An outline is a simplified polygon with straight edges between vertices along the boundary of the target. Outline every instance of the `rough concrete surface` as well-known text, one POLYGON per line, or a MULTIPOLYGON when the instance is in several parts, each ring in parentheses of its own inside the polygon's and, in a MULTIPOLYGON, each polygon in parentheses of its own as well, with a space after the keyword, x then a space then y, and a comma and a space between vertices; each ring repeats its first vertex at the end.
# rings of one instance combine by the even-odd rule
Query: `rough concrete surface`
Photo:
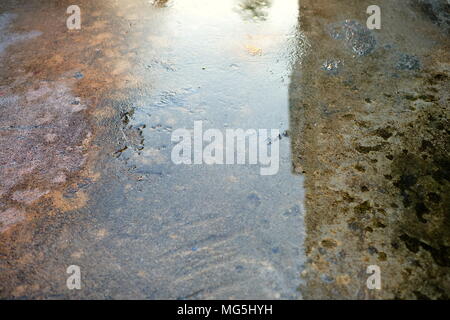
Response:
POLYGON ((449 104, 450 74, 449 5, 447 0, 376 1, 382 12, 381 30, 368 30, 366 9, 373 2, 364 0, 318 0, 226 1, 192 0, 78 1, 82 9, 82 30, 66 30, 66 10, 72 1, 4 0, 0 5, 0 299, 206 299, 210 298, 313 299, 448 299, 450 294, 449 104), (282 162, 278 176, 261 178, 251 166, 209 167, 179 167, 170 162, 170 132, 179 127, 192 128, 193 120, 203 120, 210 128, 278 128, 282 162), (74 263, 83 269, 83 290, 68 290, 66 267, 74 263), (370 264, 380 266, 382 290, 369 290, 366 284, 370 264))
POLYGON ((359 299, 383 298, 392 299, 448 299, 450 287, 449 152, 449 76, 450 68, 449 41, 447 30, 448 4, 443 1, 408 1, 403 2, 381 1, 377 3, 382 9, 382 30, 368 30, 365 25, 366 14, 362 9, 370 5, 369 1, 314 1, 300 1, 300 27, 306 34, 308 51, 304 59, 298 62, 294 70, 290 90, 290 107, 293 159, 297 171, 305 173, 307 238, 305 243, 309 266, 301 273, 307 283, 300 288, 305 298, 325 299, 330 298, 359 299), (368 290, 364 283, 367 278, 366 270, 369 265, 377 265, 381 268, 382 290, 368 290), (332 73, 320 67, 329 60, 339 61, 339 70, 332 73), (337 37, 334 31, 338 25, 343 35, 337 37))

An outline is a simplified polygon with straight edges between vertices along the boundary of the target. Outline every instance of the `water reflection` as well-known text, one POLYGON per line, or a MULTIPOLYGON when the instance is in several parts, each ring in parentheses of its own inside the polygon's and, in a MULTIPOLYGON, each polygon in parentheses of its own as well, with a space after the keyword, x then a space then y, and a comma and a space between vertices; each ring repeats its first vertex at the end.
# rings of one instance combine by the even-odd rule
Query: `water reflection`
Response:
POLYGON ((256 21, 264 21, 268 18, 269 10, 272 4, 272 0, 240 0, 238 7, 238 11, 245 20, 256 21))
POLYGON ((98 141, 100 151, 111 150, 98 166, 100 180, 83 190, 89 199, 89 206, 70 215, 70 225, 66 225, 61 217, 57 226, 49 225, 44 228, 53 236, 45 238, 53 249, 44 253, 42 269, 46 270, 45 281, 62 285, 50 293, 60 297, 175 299, 205 298, 228 299, 293 299, 302 297, 297 289, 301 282, 299 276, 305 262, 302 246, 304 238, 302 177, 291 172, 288 107, 289 63, 292 59, 292 41, 296 36, 298 7, 297 0, 282 0, 255 4, 252 10, 267 10, 268 18, 251 24, 235 11, 236 1, 179 0, 170 2, 131 1, 112 7, 111 21, 116 29, 112 33, 108 24, 96 23, 94 29, 100 40, 95 43, 102 58, 95 61, 102 68, 106 66, 114 80, 121 79, 128 86, 110 92, 101 103, 117 111, 98 115, 109 135, 98 141), (205 130, 211 128, 223 131, 227 128, 260 129, 279 129, 280 165, 278 175, 261 176, 259 165, 174 165, 171 160, 171 133, 178 128, 192 129, 196 120, 201 120, 205 130), (67 261, 73 261, 89 275, 83 290, 70 293, 59 279, 61 270, 65 270, 67 261), (67 258, 59 260, 61 251, 67 258))
POLYGON ((167 7, 170 3, 171 0, 152 0, 150 1, 149 2, 149 3, 156 7, 160 8, 165 7, 167 7))
MULTIPOLYGON (((219 1, 174 1, 168 10, 147 12, 148 23, 136 26, 138 34, 145 34, 151 41, 145 45, 139 37, 130 37, 130 44, 138 49, 138 63, 132 72, 144 79, 139 90, 128 105, 134 112, 128 112, 126 136, 120 148, 122 154, 117 158, 137 180, 123 181, 130 186, 126 190, 127 202, 120 207, 133 215, 134 221, 152 231, 152 241, 157 244, 147 258, 152 261, 149 265, 165 284, 154 297, 231 298, 297 298, 301 295, 297 290, 303 262, 301 246, 303 239, 303 193, 301 176, 292 175, 288 130, 288 95, 289 73, 286 67, 292 59, 292 41, 295 37, 298 7, 296 0, 267 2, 259 1, 241 2, 242 10, 256 14, 261 23, 249 25, 235 10, 235 1, 219 1), (280 135, 280 172, 273 176, 260 176, 258 166, 246 165, 224 166, 174 166, 170 160, 171 146, 170 133, 177 128, 191 129, 195 120, 203 120, 204 129, 248 128, 276 128, 287 134, 280 135), (137 135, 140 142, 138 149, 134 144, 124 148, 137 135), (172 241, 164 240, 174 236, 172 241)), ((116 222, 106 221, 112 229, 125 218, 118 214, 116 222)), ((134 248, 148 247, 148 241, 135 241, 134 248)), ((124 262, 131 268, 136 260, 132 258, 124 262)))

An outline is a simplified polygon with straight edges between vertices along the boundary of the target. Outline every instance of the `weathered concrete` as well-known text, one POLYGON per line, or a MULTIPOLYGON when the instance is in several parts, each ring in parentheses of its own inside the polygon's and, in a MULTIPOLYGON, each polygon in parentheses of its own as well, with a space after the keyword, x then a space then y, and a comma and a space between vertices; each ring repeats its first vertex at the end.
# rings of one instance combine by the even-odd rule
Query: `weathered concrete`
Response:
POLYGON ((448 299, 450 290, 449 149, 449 92, 450 58, 447 17, 449 5, 442 1, 377 1, 382 11, 382 30, 369 31, 365 26, 366 8, 373 3, 369 1, 301 1, 300 26, 308 40, 299 44, 308 48, 306 56, 296 64, 291 81, 290 106, 293 160, 297 171, 305 174, 308 266, 302 274, 307 283, 300 288, 306 298, 313 299, 341 298, 348 299, 393 298, 412 299, 448 299), (382 290, 368 290, 366 286, 366 270, 369 265, 377 265, 381 267, 382 290), (436 8, 447 8, 446 12, 430 10, 436 8))
POLYGON ((82 31, 67 31, 65 11, 72 1, 5 0, 0 5, 0 105, 2 112, 0 123, 0 297, 17 299, 138 298, 301 298, 336 299, 449 298, 449 177, 448 132, 449 72, 448 5, 445 1, 413 0, 406 2, 381 0, 382 30, 370 31, 365 28, 367 1, 301 0, 299 28, 286 31, 287 12, 273 1, 241 1, 237 3, 202 1, 82 1, 82 31), (177 127, 191 128, 194 120, 202 119, 213 127, 275 127, 281 130, 282 165, 279 176, 263 180, 248 167, 224 168, 180 168, 170 163, 170 132, 177 127), (71 263, 81 266, 83 274, 82 290, 68 291, 66 269, 71 263), (373 264, 381 266, 382 291, 366 289, 366 267, 373 264), (302 176, 306 177, 306 215, 303 200, 302 176), (287 115, 287 89, 289 74, 289 129, 287 115), (278 19, 271 18, 276 8, 278 19))
MULTIPOLYGON (((288 135, 280 136, 280 171, 276 176, 260 177, 258 165, 210 166, 206 165, 178 166, 171 162, 171 132, 177 128, 192 128, 194 120, 203 120, 206 128, 278 128, 282 133, 288 130, 288 69, 297 10, 296 0, 273 3, 257 1, 258 9, 249 2, 194 0, 172 2, 139 0, 134 1, 86 1, 82 2, 82 28, 78 31, 68 31, 65 25, 67 2, 25 2, 13 8, 3 4, 6 11, 17 15, 8 32, 36 30, 40 32, 39 41, 11 45, 6 53, 9 76, 4 79, 6 88, 14 88, 14 80, 20 76, 19 64, 34 72, 25 83, 26 90, 19 97, 40 93, 39 103, 30 102, 29 107, 40 111, 58 101, 59 109, 51 109, 58 119, 48 118, 48 124, 67 123, 64 134, 72 139, 65 144, 59 143, 59 133, 27 136, 27 146, 45 144, 44 160, 39 163, 57 180, 51 185, 31 172, 29 179, 37 183, 11 187, 5 196, 4 229, 0 236, 1 267, 0 296, 19 299, 88 298, 102 299, 119 298, 159 299, 228 298, 295 299, 302 296, 297 290, 304 261, 301 246, 303 240, 302 177, 291 174, 288 135), (67 290, 65 269, 72 264, 80 266, 83 275, 82 290, 67 290), (66 163, 51 152, 81 159, 68 170, 61 168, 66 163)), ((12 102, 10 108, 18 108, 20 103, 12 102)))

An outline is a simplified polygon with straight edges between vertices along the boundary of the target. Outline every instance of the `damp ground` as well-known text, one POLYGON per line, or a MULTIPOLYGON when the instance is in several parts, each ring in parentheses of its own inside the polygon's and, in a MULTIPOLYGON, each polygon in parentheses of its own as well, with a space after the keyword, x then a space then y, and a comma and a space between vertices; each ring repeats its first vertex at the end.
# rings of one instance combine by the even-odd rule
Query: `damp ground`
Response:
POLYGON ((450 65, 448 1, 441 0, 411 0, 401 4, 380 0, 382 22, 380 31, 366 28, 368 1, 291 0, 167 1, 81 1, 82 30, 66 30, 68 1, 5 1, 0 4, 0 144, 0 297, 19 299, 91 298, 98 299, 205 299, 209 298, 298 299, 448 299, 450 290, 449 165, 448 110, 450 65), (175 165, 171 160, 173 130, 180 128, 193 129, 195 121, 202 121, 204 129, 279 129, 280 169, 275 176, 261 176, 259 165, 175 165), (81 267, 82 290, 68 290, 66 268, 72 264, 81 267), (381 290, 369 290, 366 284, 370 264, 381 269, 381 290))
POLYGON ((292 172, 290 152, 288 105, 289 66, 296 56, 298 5, 295 0, 281 2, 223 1, 219 3, 198 0, 162 2, 134 1, 106 6, 88 2, 80 7, 83 19, 81 31, 66 31, 64 5, 45 3, 45 10, 31 19, 32 4, 12 8, 2 15, 8 17, 5 33, 23 35, 6 54, 11 76, 3 78, 7 115, 5 126, 13 126, 3 136, 7 145, 21 162, 8 161, 12 154, 5 152, 3 161, 14 167, 5 179, 11 182, 4 191, 4 234, 10 238, 2 241, 2 296, 20 298, 134 298, 157 299, 232 298, 299 299, 300 272, 305 261, 301 245, 304 237, 302 176, 292 172), (202 121, 204 129, 262 129, 279 129, 276 141, 263 142, 280 144, 280 167, 277 175, 261 176, 259 165, 175 165, 171 160, 171 133, 178 128, 192 129, 195 121, 202 121), (82 291, 69 291, 66 286, 66 267, 78 264, 82 273, 82 291), (31 59, 30 53, 14 60, 14 54, 22 43, 37 51, 31 59), (56 20, 43 27, 39 18, 53 15, 56 20), (24 102, 26 117, 14 111, 24 102), (46 44, 60 43, 50 48, 35 49, 46 44), (46 118, 46 107, 56 119, 46 118), (25 65, 23 72, 11 66, 25 65), (39 31, 18 32, 14 28, 39 31), (32 41, 21 42, 35 35, 32 41), (51 59, 47 66, 41 62, 51 59))

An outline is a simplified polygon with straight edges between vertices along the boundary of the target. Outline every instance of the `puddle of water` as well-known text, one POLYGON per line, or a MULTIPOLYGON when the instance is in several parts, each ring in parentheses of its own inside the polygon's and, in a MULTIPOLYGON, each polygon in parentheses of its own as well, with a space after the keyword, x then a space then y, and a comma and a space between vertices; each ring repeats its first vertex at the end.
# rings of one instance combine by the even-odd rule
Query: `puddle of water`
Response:
MULTIPOLYGON (((155 297, 236 298, 296 298, 302 262, 301 244, 303 239, 302 208, 302 178, 291 173, 288 137, 282 137, 280 144, 280 170, 277 175, 265 177, 259 175, 259 167, 246 165, 215 165, 174 166, 170 160, 171 145, 170 134, 175 128, 192 128, 195 120, 202 120, 204 128, 255 128, 276 128, 283 132, 288 130, 288 66, 292 51, 289 46, 295 36, 298 11, 296 1, 252 2, 257 8, 247 9, 252 1, 175 1, 165 8, 153 10, 137 33, 147 35, 147 46, 137 46, 137 66, 135 72, 145 79, 140 95, 136 96, 132 109, 133 113, 127 120, 126 130, 138 130, 141 141, 138 147, 129 148, 119 157, 133 173, 137 173, 144 182, 132 185, 127 194, 128 200, 114 223, 106 222, 113 228, 122 223, 124 211, 132 227, 129 233, 139 235, 143 227, 151 233, 152 252, 149 256, 151 270, 167 282, 165 290, 156 290, 155 297), (249 19, 249 13, 256 11, 265 15, 249 19)), ((141 245, 150 244, 145 239, 141 245)), ((137 263, 134 259, 126 263, 137 263)), ((120 257, 120 250, 114 250, 120 257)))
MULTIPOLYGON (((140 86, 128 95, 125 101, 119 101, 122 124, 117 137, 118 145, 103 173, 101 184, 91 188, 90 203, 84 214, 73 215, 72 227, 64 229, 52 248, 56 256, 71 258, 47 261, 46 270, 61 269, 61 265, 77 264, 85 272, 83 290, 69 294, 85 298, 255 298, 299 298, 300 273, 304 263, 302 244, 304 238, 302 177, 292 173, 288 129, 288 105, 289 65, 295 58, 298 7, 297 0, 261 1, 228 1, 188 0, 182 1, 157 1, 141 3, 125 2, 118 13, 129 23, 128 49, 118 61, 117 68, 139 80, 140 86), (278 129, 286 134, 280 136, 280 168, 277 175, 261 177, 259 165, 174 165, 171 161, 171 133, 178 128, 192 129, 195 120, 203 120, 204 131, 209 128, 278 129)), ((57 295, 69 295, 64 287, 57 295)))

